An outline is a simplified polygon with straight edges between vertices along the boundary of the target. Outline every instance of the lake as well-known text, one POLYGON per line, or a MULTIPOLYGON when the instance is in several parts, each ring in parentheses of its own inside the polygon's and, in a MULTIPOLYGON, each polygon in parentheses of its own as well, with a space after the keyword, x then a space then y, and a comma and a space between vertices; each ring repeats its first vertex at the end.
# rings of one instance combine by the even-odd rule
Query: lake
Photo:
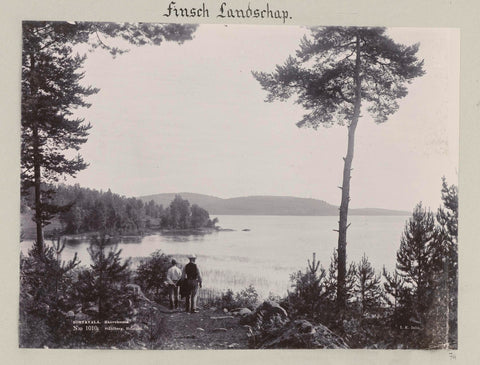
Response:
MULTIPOLYGON (((218 217, 220 227, 234 231, 220 231, 202 235, 178 235, 158 234, 142 237, 123 238, 117 247, 122 249, 123 258, 148 256, 157 249, 176 258, 183 264, 187 263, 186 255, 194 253, 198 256, 197 261, 204 278, 204 288, 220 291, 230 288, 235 292, 245 288, 252 284, 263 298, 271 293, 283 296, 290 287, 290 275, 299 270, 304 270, 314 251, 324 268, 328 268, 332 254, 337 245, 338 233, 333 230, 338 228, 338 216, 248 216, 228 215, 218 217)), ((351 223, 347 237, 347 261, 359 262, 364 252, 379 273, 384 265, 389 271, 395 267, 396 253, 405 224, 409 217, 405 216, 352 216, 348 218, 351 223)), ((77 252, 83 266, 91 262, 87 251, 89 241, 69 240, 62 254, 62 259, 69 260, 77 252)), ((22 252, 26 254, 33 241, 26 241, 21 244, 22 252)))

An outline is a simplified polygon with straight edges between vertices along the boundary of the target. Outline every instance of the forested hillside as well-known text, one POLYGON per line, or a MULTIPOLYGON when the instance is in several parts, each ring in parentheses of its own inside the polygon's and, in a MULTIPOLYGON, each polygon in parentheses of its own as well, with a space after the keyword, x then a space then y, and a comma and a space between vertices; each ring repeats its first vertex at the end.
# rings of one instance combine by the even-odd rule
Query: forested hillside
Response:
MULTIPOLYGON (((330 204, 322 200, 307 198, 303 198, 283 196, 256 196, 240 197, 225 199, 207 195, 182 192, 178 194, 187 199, 193 204, 197 204, 208 210, 211 214, 226 215, 281 215, 304 216, 325 216, 338 215, 338 207, 330 204)), ((393 210, 373 208, 365 208, 361 209, 351 209, 351 215, 402 215, 409 216, 409 212, 393 210)), ((156 204, 165 205, 175 197, 176 193, 166 193, 164 194, 157 194, 139 197, 142 201, 147 202, 153 200, 156 204)))
MULTIPOLYGON (((57 229, 67 234, 74 234, 103 231, 112 234, 144 234, 147 230, 158 229, 186 229, 208 227, 214 227, 217 220, 211 220, 208 211, 195 204, 190 205, 189 201, 184 199, 179 195, 174 196, 165 207, 152 201, 146 202, 136 198, 123 196, 113 193, 109 190, 105 192, 81 187, 77 184, 73 186, 61 185, 49 188, 56 193, 50 204, 58 206, 57 218, 51 220, 47 230, 57 229)), ((22 223, 26 229, 24 235, 30 235, 29 223, 32 214, 28 207, 33 205, 30 196, 22 201, 22 223)))

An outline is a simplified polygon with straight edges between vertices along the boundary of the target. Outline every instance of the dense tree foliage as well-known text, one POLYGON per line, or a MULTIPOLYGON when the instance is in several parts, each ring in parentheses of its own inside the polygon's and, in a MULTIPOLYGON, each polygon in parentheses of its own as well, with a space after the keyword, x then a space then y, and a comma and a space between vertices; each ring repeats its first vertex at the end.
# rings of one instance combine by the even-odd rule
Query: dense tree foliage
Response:
POLYGON ((20 347, 59 347, 84 346, 88 344, 104 344, 124 338, 125 336, 100 331, 86 332, 75 332, 72 320, 77 312, 77 319, 88 319, 92 321, 124 319, 128 311, 128 299, 125 293, 125 284, 129 282, 131 275, 128 260, 123 262, 120 257, 121 251, 110 245, 110 239, 106 236, 92 238, 90 252, 92 263, 89 268, 84 267, 78 268, 79 263, 76 256, 66 263, 59 258, 65 244, 59 238, 50 245, 43 245, 43 254, 38 252, 38 245, 33 246, 27 257, 21 257, 20 326, 20 347))
POLYGON ((416 56, 418 45, 406 46, 396 43, 387 36, 385 28, 363 27, 316 27, 311 29, 310 36, 303 39, 295 57, 290 56, 284 65, 278 65, 273 73, 253 72, 254 76, 268 93, 267 101, 286 100, 296 94, 298 103, 309 112, 297 123, 297 127, 310 127, 316 129, 320 126, 329 126, 336 124, 348 127, 348 145, 344 165, 340 210, 338 248, 338 269, 337 292, 338 308, 341 314, 347 304, 346 281, 347 272, 346 257, 348 208, 350 199, 350 184, 354 147, 355 131, 362 112, 362 104, 366 105, 366 110, 377 123, 384 123, 398 108, 397 100, 407 95, 406 83, 423 74, 423 61, 419 61, 416 56))
POLYGON ((396 266, 392 273, 383 268, 383 276, 377 274, 365 255, 357 264, 350 263, 346 283, 347 304, 344 318, 340 318, 335 309, 338 259, 334 251, 328 271, 324 270, 320 264, 313 259, 305 272, 300 271, 291 275, 292 289, 284 303, 295 318, 305 318, 325 325, 343 335, 352 347, 363 347, 380 343, 383 348, 457 348, 458 242, 457 234, 458 220, 458 204, 457 187, 448 186, 444 178, 442 186, 442 195, 443 205, 435 215, 419 203, 415 208, 411 217, 406 223, 396 256, 396 266))
MULTIPOLYGON (((313 254, 312 261, 308 260, 306 271, 299 271, 291 275, 292 289, 288 294, 286 302, 290 312, 296 316, 313 320, 329 326, 335 328, 341 325, 342 319, 336 315, 336 297, 338 257, 334 249, 328 270, 324 269, 320 262, 315 259, 315 254, 313 254)), ((355 293, 355 288, 357 281, 357 272, 355 264, 351 263, 348 270, 346 284, 347 289, 348 307, 352 311, 356 304, 355 293)))
POLYGON ((439 279, 447 286, 444 294, 444 300, 448 304, 445 309, 448 319, 448 326, 447 330, 449 338, 449 343, 457 344, 457 326, 458 304, 458 191, 457 187, 453 185, 449 186, 444 178, 442 184, 442 192, 443 207, 439 208, 436 216, 439 227, 438 236, 437 238, 439 242, 437 251, 435 257, 435 261, 438 266, 438 270, 444 274, 439 279))
POLYGON ((204 209, 195 204, 191 206, 188 200, 183 199, 180 195, 176 195, 174 199, 166 209, 162 217, 161 222, 163 228, 183 229, 207 227, 214 227, 218 221, 217 217, 211 220, 208 212, 204 209))
POLYGON ((70 334, 69 322, 66 313, 73 308, 73 302, 68 299, 74 296, 75 289, 74 270, 80 263, 76 256, 66 263, 59 258, 64 248, 64 244, 59 238, 49 246, 40 247, 44 251, 39 253, 40 246, 33 246, 27 256, 21 258, 20 273, 20 288, 19 339, 21 347, 41 347, 55 343, 58 347, 64 345, 69 339, 66 335, 70 334))
POLYGON ((87 164, 79 154, 72 158, 70 152, 80 149, 81 145, 87 141, 88 133, 91 126, 82 119, 75 116, 74 112, 75 108, 90 107, 85 98, 100 90, 80 84, 83 77, 81 69, 87 56, 80 56, 75 48, 76 44, 89 44, 92 49, 100 47, 115 55, 126 51, 108 43, 114 39, 120 39, 134 45, 158 45, 165 41, 173 41, 181 43, 192 38, 196 25, 156 24, 138 23, 134 24, 75 22, 24 21, 23 27, 22 74, 22 106, 21 129, 22 135, 21 170, 22 194, 30 191, 29 187, 34 187, 34 203, 32 207, 35 211, 34 219, 36 223, 36 245, 43 246, 43 227, 48 224, 55 214, 68 208, 54 205, 48 202, 53 192, 49 190, 43 190, 42 186, 55 182, 62 176, 74 176, 78 172, 86 168, 87 164))
POLYGON ((167 278, 167 271, 171 266, 171 258, 160 251, 156 251, 147 258, 143 259, 136 271, 135 282, 142 287, 146 294, 150 294, 155 298, 157 298, 162 289, 166 287, 165 283, 167 278))
POLYGON ((299 271, 291 275, 290 279, 292 283, 292 290, 289 294, 289 307, 300 315, 310 313, 313 319, 323 320, 320 314, 325 313, 331 310, 330 305, 331 287, 326 284, 326 270, 321 266, 319 261, 315 257, 313 253, 312 261, 307 263, 307 268, 305 272, 299 271))
POLYGON ((381 302, 382 298, 381 281, 381 276, 377 274, 365 254, 357 265, 356 272, 356 284, 354 289, 356 296, 356 301, 362 317, 376 314, 382 306, 381 302))
POLYGON ((425 321, 424 315, 431 302, 432 283, 434 266, 432 261, 435 242, 435 222, 433 213, 427 210, 419 203, 415 208, 413 215, 407 223, 401 238, 400 248, 397 253, 397 261, 396 268, 399 274, 404 280, 412 299, 414 316, 413 320, 424 325, 425 321))
POLYGON ((51 196, 52 190, 41 190, 41 182, 51 183, 57 181, 60 175, 74 175, 79 171, 85 169, 87 165, 79 154, 74 158, 68 158, 65 151, 70 150, 78 150, 82 144, 86 142, 90 125, 84 124, 84 120, 73 116, 72 110, 79 107, 90 107, 84 98, 99 91, 90 87, 83 87, 80 83, 83 75, 80 71, 85 58, 73 54, 72 45, 57 41, 47 30, 48 26, 40 29, 25 21, 23 30, 24 40, 22 58, 22 171, 22 183, 23 191, 34 185, 35 202, 34 207, 36 213, 34 219, 37 225, 37 245, 43 246, 42 227, 50 221, 59 208, 44 201, 51 196))
POLYGON ((148 230, 161 229, 185 229, 214 228, 219 219, 211 219, 207 211, 195 204, 191 206, 189 202, 178 195, 166 209, 152 200, 146 203, 139 199, 131 197, 129 198, 113 193, 109 190, 105 192, 81 187, 77 184, 73 186, 61 185, 51 186, 47 189, 53 192, 52 196, 48 201, 51 206, 69 206, 58 214, 58 219, 63 228, 63 233, 72 234, 95 232, 104 232, 112 235, 133 234, 142 234, 148 230))

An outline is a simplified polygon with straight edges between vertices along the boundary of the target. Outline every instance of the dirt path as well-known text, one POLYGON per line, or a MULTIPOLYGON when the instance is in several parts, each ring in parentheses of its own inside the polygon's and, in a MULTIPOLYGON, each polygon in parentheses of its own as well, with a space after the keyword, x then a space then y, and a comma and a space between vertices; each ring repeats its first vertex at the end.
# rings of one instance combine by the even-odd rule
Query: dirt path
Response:
POLYGON ((199 313, 187 313, 182 309, 171 311, 165 308, 159 315, 159 319, 161 322, 161 335, 155 347, 159 349, 235 349, 248 348, 248 327, 239 324, 239 317, 233 317, 220 310, 200 308, 199 313))

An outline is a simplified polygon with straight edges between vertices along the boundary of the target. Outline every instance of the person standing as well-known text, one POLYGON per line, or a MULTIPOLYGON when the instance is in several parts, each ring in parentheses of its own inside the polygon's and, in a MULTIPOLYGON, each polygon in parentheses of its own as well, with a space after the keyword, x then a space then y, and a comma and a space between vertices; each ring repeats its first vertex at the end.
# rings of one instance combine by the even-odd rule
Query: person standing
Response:
POLYGON ((196 256, 197 255, 193 254, 188 257, 190 262, 184 267, 182 275, 182 279, 185 280, 186 288, 186 305, 185 310, 186 312, 197 313, 198 311, 196 305, 198 291, 202 286, 202 279, 200 271, 196 263, 196 256))
POLYGON ((182 276, 182 271, 177 267, 177 263, 175 259, 172 259, 172 266, 168 269, 167 274, 167 279, 170 308, 171 310, 178 308, 179 288, 177 285, 178 282, 182 276))

